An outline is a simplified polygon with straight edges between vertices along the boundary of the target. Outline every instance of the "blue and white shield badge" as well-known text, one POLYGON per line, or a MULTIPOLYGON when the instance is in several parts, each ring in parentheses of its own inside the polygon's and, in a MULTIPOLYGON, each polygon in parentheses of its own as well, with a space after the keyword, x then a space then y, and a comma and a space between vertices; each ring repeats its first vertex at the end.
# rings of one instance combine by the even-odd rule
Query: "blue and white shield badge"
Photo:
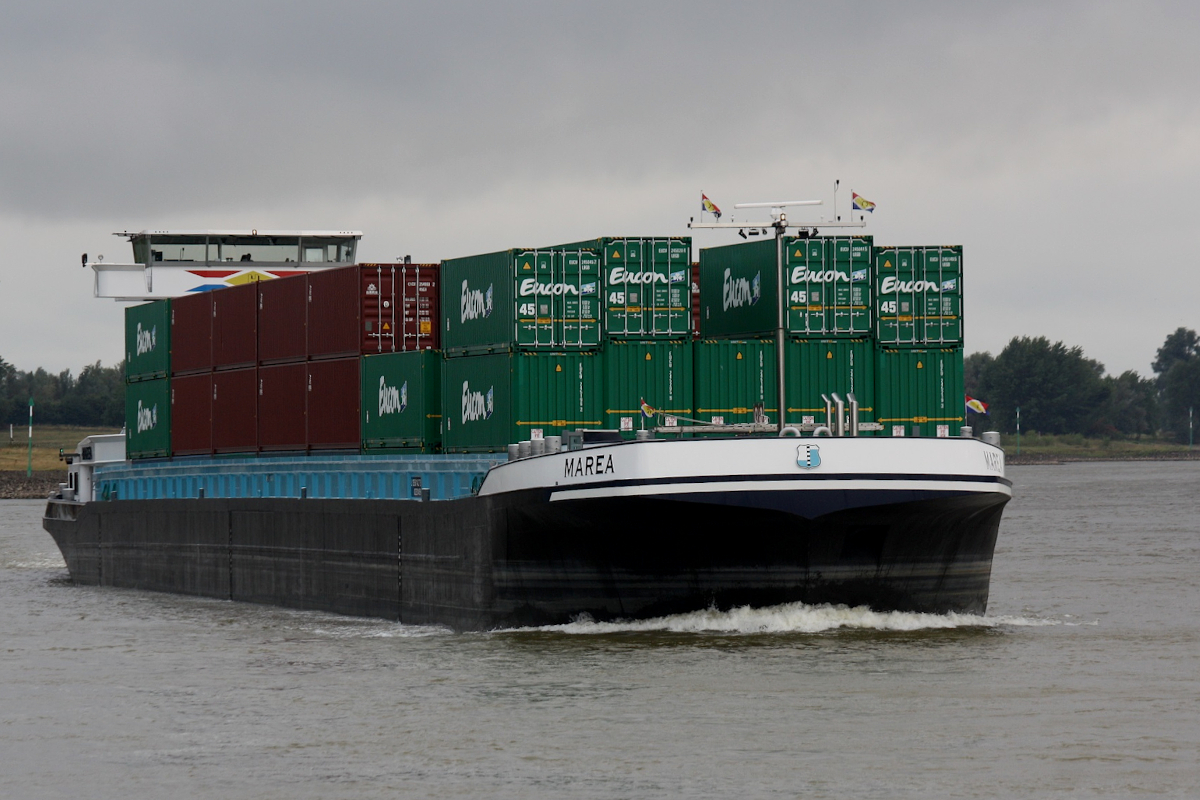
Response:
POLYGON ((820 466, 821 462, 819 451, 819 445, 803 444, 797 448, 797 457, 796 462, 799 467, 805 469, 811 469, 820 466))

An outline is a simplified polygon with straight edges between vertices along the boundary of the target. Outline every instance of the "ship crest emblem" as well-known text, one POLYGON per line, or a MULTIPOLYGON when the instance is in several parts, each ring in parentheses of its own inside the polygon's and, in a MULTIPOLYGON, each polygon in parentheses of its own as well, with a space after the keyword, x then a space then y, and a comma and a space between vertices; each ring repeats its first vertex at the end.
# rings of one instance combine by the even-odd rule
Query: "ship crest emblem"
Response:
POLYGON ((811 469, 820 466, 821 462, 819 451, 819 445, 803 444, 797 447, 797 455, 796 462, 799 467, 805 469, 811 469))

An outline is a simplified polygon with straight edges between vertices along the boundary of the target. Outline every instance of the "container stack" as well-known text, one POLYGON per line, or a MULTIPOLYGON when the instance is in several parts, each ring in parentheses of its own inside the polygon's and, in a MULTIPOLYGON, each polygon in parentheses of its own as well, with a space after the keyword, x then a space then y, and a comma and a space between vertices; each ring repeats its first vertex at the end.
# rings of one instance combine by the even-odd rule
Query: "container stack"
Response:
POLYGON ((443 307, 443 433, 447 452, 503 451, 510 443, 543 438, 579 428, 616 428, 632 438, 643 402, 670 415, 691 414, 691 321, 690 238, 607 237, 543 248, 517 249, 444 261, 442 279, 448 295, 443 307))
POLYGON ((373 264, 334 269, 224 288, 134 307, 126 311, 128 381, 137 388, 127 391, 127 423, 131 458, 319 451, 433 452, 439 448, 439 275, 437 265, 373 264), (158 404, 161 423, 170 432, 154 437, 145 432, 145 408, 154 394, 168 398, 158 404), (154 341, 156 329, 160 349, 169 347, 157 361, 136 349, 154 341))
POLYGON ((884 435, 953 436, 965 421, 963 378, 962 246, 926 246, 922 247, 877 247, 874 258, 878 314, 876 322, 877 354, 877 420, 884 425, 884 435))
MULTIPOLYGON (((822 395, 855 395, 860 405, 859 420, 870 423, 874 418, 874 360, 871 269, 872 238, 865 237, 784 238, 784 260, 787 396, 786 424, 811 424, 823 421, 825 406, 822 395)), ((696 344, 696 405, 699 418, 719 425, 752 422, 756 405, 771 419, 777 421, 775 332, 777 328, 777 253, 774 239, 701 250, 700 287, 700 339, 696 344), (756 371, 744 378, 747 358, 756 371)))
POLYGON ((443 304, 442 433, 446 452, 490 452, 506 450, 508 443, 560 434, 565 429, 601 426, 600 329, 601 274, 599 253, 583 246, 535 249, 518 249, 448 260, 442 263, 442 283, 446 291, 443 304))
POLYGON ((606 237, 570 246, 582 246, 599 253, 604 286, 603 428, 619 430, 625 438, 633 438, 637 429, 658 424, 658 418, 647 419, 642 403, 663 414, 668 425, 693 416, 692 285, 691 238, 649 237, 606 237))
POLYGON ((130 458, 149 458, 169 455, 171 447, 170 358, 170 300, 161 300, 125 309, 126 417, 126 449, 130 458))
MULTIPOLYGON (((689 238, 608 237, 545 248, 516 249, 428 264, 362 264, 229 287, 131 307, 126 312, 127 444, 131 458, 335 451, 375 453, 492 452, 581 428, 607 428, 632 439, 638 429, 661 423, 642 412, 646 406, 667 415, 723 425, 777 419, 777 256, 773 239, 708 249, 692 264, 689 238)), ((786 423, 810 428, 825 422, 825 395, 857 398, 860 422, 887 435, 948 436, 963 422, 962 247, 875 247, 870 236, 784 239, 786 423)))

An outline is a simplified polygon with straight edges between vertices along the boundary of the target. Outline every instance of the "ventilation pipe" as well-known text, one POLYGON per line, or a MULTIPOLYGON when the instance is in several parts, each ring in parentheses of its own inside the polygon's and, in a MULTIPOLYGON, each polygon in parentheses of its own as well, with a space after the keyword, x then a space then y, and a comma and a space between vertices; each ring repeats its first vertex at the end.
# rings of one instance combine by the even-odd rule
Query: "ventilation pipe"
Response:
POLYGON ((835 407, 836 417, 834 427, 834 434, 837 438, 846 436, 845 423, 845 401, 836 393, 832 393, 832 397, 835 407))

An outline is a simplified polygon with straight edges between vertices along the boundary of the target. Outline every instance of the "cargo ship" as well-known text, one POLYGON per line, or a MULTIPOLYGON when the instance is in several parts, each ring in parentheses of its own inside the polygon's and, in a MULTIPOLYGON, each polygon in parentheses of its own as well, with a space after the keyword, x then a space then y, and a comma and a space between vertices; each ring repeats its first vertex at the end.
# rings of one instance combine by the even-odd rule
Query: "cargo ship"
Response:
MULTIPOLYGON (((76 582, 209 596, 473 630, 593 619, 638 618, 699 609, 802 601, 940 613, 985 611, 999 520, 1011 493, 1001 448, 962 427, 961 348, 946 340, 943 298, 914 297, 939 319, 885 321, 908 342, 878 341, 880 314, 866 286, 836 287, 840 271, 874 285, 879 251, 867 237, 788 240, 779 229, 776 239, 803 259, 829 258, 829 269, 799 277, 830 282, 828 327, 819 327, 819 289, 804 291, 804 334, 717 316, 722 296, 701 292, 710 276, 773 268, 757 242, 690 264, 690 240, 613 238, 445 261, 439 265, 353 263, 357 232, 128 232, 139 265, 97 269, 97 295, 153 300, 127 310, 127 423, 124 435, 87 437, 68 458, 68 480, 48 502, 44 521, 76 582), (879 377, 919 387, 880 404, 879 377)), ((910 248, 925 268, 942 263, 945 248, 910 248)))

